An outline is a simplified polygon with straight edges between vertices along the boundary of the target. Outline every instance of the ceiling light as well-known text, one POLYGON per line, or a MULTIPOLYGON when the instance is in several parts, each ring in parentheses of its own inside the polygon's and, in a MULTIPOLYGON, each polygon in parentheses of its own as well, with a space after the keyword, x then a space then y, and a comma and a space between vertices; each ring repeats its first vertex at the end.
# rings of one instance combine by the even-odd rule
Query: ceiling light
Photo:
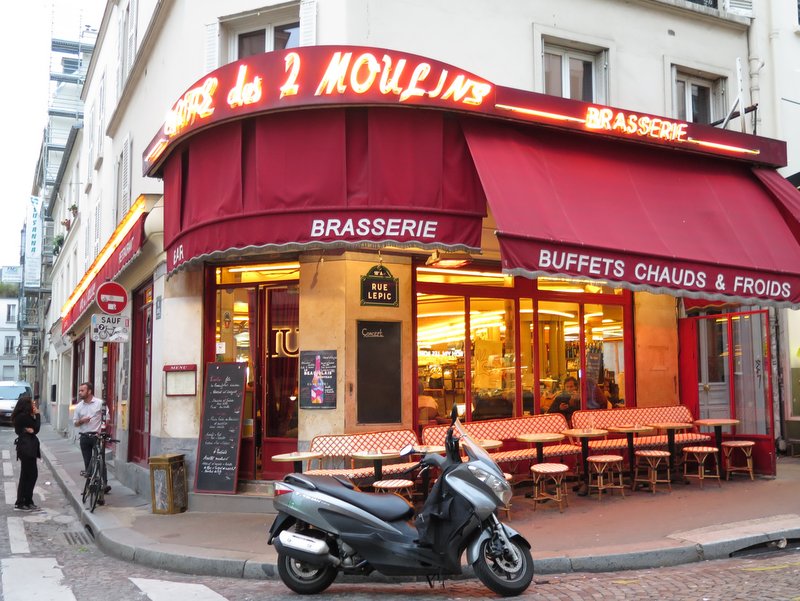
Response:
POLYGON ((431 255, 426 261, 426 266, 432 266, 447 269, 456 269, 472 262, 472 258, 468 253, 460 252, 442 252, 438 250, 434 250, 431 255))

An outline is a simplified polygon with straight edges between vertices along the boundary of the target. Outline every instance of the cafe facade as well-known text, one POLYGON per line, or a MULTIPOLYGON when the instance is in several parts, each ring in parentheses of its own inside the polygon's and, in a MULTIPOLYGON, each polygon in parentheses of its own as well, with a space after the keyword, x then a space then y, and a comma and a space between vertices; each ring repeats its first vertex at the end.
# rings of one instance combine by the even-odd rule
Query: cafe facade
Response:
POLYGON ((544 413, 568 377, 577 378, 584 409, 687 404, 697 417, 735 416, 741 423, 734 433, 757 441, 757 470, 775 473, 771 308, 800 305, 800 197, 775 170, 787 161, 783 142, 638 112, 500 86, 455 66, 410 53, 371 47, 311 46, 254 55, 207 73, 178 99, 142 157, 144 175, 163 179, 163 272, 154 274, 155 298, 192 344, 169 344, 153 360, 155 416, 177 406, 190 417, 185 438, 160 443, 155 432, 129 433, 128 447, 182 450, 194 468, 209 364, 246 363, 237 473, 240 480, 271 480, 287 471, 270 457, 307 446, 316 434, 360 432, 401 427, 417 430, 456 408, 467 421, 544 413))

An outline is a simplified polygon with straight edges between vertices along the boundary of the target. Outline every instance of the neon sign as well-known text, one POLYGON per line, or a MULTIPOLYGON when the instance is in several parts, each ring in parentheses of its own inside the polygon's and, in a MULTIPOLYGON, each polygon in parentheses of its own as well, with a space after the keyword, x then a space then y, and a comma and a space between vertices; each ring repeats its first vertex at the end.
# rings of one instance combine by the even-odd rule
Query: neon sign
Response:
POLYGON ((444 63, 413 54, 383 49, 347 46, 311 46, 250 56, 246 60, 224 65, 193 85, 175 104, 167 116, 163 128, 143 153, 145 172, 151 174, 178 137, 213 123, 279 110, 311 108, 327 105, 409 105, 459 111, 536 123, 553 124, 561 128, 641 141, 658 145, 680 145, 708 154, 728 156, 744 156, 758 164, 785 165, 785 147, 773 141, 696 124, 494 85, 478 76, 444 63))
POLYGON ((591 105, 587 110, 585 120, 586 128, 610 131, 670 141, 687 141, 687 123, 675 122, 659 118, 653 118, 632 113, 626 113, 622 111, 615 111, 609 108, 598 108, 591 105))

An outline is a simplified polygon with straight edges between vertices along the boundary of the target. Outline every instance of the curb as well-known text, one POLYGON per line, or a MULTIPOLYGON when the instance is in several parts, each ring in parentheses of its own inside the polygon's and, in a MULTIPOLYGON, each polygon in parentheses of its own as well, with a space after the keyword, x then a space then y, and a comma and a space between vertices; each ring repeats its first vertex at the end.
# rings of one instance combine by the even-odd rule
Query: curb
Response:
MULTIPOLYGON (((633 545, 623 551, 618 547, 578 556, 534 556, 535 571, 539 574, 554 574, 574 572, 606 572, 657 568, 732 557, 734 553, 783 540, 800 540, 800 521, 796 515, 765 518, 763 526, 756 520, 673 534, 667 540, 633 545), (788 527, 774 528, 776 520, 788 527)), ((42 456, 65 495, 99 548, 115 558, 145 566, 183 573, 254 579, 278 579, 276 563, 238 552, 239 557, 214 557, 215 550, 158 542, 120 523, 113 515, 93 514, 84 507, 75 483, 62 467, 60 462, 43 441, 41 445, 42 456)), ((420 577, 390 577, 374 572, 367 576, 338 576, 340 582, 376 582, 387 583, 425 581, 420 577)), ((474 578, 472 566, 464 565, 462 574, 451 579, 474 578)), ((238 553, 225 551, 229 555, 238 553)))

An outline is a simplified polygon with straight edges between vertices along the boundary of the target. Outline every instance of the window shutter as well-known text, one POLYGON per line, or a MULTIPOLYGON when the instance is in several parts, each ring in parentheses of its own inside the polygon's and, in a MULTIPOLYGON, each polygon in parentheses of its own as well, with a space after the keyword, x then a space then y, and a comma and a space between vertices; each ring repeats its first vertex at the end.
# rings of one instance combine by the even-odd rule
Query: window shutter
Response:
POLYGON ((219 22, 213 22, 205 26, 205 73, 215 70, 218 66, 219 42, 219 35, 220 29, 219 22))
POLYGON ((130 198, 131 194, 130 183, 130 166, 131 162, 130 151, 131 142, 129 136, 124 140, 120 162, 121 176, 121 196, 120 200, 121 212, 120 218, 124 217, 127 213, 130 207, 130 198))
POLYGON ((138 0, 130 0, 129 3, 128 29, 127 34, 126 75, 130 72, 134 62, 136 54, 136 40, 138 16, 138 0))
POLYGON ((90 264, 91 244, 91 225, 88 213, 84 218, 85 222, 83 225, 85 239, 84 241, 84 245, 83 268, 84 272, 87 270, 90 264))
POLYGON ((300 21, 299 46, 312 46, 316 44, 317 0, 301 0, 299 13, 300 21))
POLYGON ((726 0, 725 5, 727 12, 747 17, 753 17, 753 0, 726 0))
POLYGON ((122 91, 127 73, 125 66, 126 30, 125 19, 125 11, 120 11, 118 22, 118 35, 117 66, 117 99, 121 96, 122 91))
POLYGON ((95 204, 94 219, 94 237, 92 249, 92 260, 98 255, 100 246, 101 218, 101 206, 99 201, 95 204))

